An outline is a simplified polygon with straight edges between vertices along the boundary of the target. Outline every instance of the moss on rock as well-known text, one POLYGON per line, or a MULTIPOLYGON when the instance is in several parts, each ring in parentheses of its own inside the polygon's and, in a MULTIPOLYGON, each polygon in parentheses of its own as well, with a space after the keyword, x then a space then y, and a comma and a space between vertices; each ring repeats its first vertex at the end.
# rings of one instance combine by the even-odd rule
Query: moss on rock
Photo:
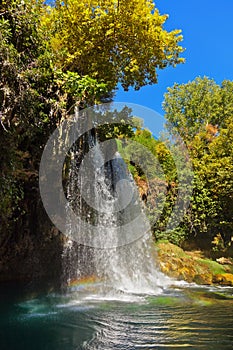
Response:
POLYGON ((184 280, 188 282, 194 282, 198 284, 202 284, 206 285, 217 284, 233 286, 233 274, 229 272, 229 265, 222 265, 213 260, 207 259, 204 257, 202 252, 198 251, 185 251, 181 248, 167 241, 161 241, 156 244, 158 252, 159 264, 162 272, 166 274, 171 277, 175 278, 179 280, 184 280))

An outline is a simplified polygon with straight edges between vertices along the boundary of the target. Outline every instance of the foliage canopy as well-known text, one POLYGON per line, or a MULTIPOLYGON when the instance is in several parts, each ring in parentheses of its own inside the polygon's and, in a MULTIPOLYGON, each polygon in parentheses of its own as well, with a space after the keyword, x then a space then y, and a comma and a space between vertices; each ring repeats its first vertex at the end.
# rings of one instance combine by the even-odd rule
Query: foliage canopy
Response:
POLYGON ((167 120, 167 125, 170 130, 178 132, 182 137, 188 148, 193 163, 195 175, 194 184, 194 188, 191 205, 186 217, 186 223, 187 229, 191 234, 209 242, 216 236, 220 235, 227 246, 232 243, 233 221, 232 211, 233 205, 233 150, 232 146, 233 140, 233 81, 223 81, 220 86, 213 80, 206 77, 202 78, 198 77, 194 81, 179 85, 177 84, 170 88, 165 95, 164 107, 167 120))
POLYGON ((56 64, 63 69, 74 71, 82 76, 87 74, 96 79, 105 82, 110 90, 114 89, 119 82, 126 90, 131 86, 137 89, 147 84, 157 83, 157 68, 163 69, 170 65, 175 65, 184 61, 180 56, 183 49, 179 44, 182 39, 179 29, 168 32, 162 27, 167 18, 167 15, 160 15, 152 0, 66 0, 56 2, 54 7, 49 7, 43 22, 50 34, 51 44, 56 60, 56 64))

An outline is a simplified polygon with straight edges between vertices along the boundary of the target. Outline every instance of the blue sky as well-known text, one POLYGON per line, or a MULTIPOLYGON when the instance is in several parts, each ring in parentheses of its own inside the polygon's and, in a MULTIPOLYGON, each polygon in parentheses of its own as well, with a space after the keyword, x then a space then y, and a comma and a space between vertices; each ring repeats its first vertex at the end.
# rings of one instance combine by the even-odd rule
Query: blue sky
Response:
POLYGON ((185 64, 179 65, 175 68, 170 67, 164 70, 159 72, 159 80, 157 85, 143 87, 140 91, 133 91, 125 92, 120 88, 116 95, 115 101, 135 103, 151 108, 159 113, 163 115, 162 104, 164 94, 167 88, 175 83, 185 83, 193 79, 198 76, 207 76, 214 79, 217 83, 221 83, 225 79, 233 80, 233 0, 201 0, 157 0, 155 3, 161 14, 169 14, 169 18, 165 25, 165 29, 170 30, 177 29, 181 29, 184 37, 182 45, 186 50, 182 55, 186 60, 185 64))

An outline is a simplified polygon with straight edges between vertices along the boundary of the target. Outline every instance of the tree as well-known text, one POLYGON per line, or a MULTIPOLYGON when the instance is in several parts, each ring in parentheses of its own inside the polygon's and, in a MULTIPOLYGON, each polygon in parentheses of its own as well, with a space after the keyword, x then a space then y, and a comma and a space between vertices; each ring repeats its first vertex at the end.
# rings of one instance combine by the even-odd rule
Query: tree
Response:
POLYGON ((108 86, 109 91, 116 88, 118 82, 127 90, 131 86, 137 89, 147 84, 157 83, 157 69, 163 69, 170 65, 174 66, 184 61, 180 56, 183 49, 179 44, 182 39, 179 30, 168 32, 162 27, 167 18, 167 15, 160 15, 152 0, 102 0, 66 0, 56 2, 54 7, 49 7, 43 21, 43 26, 47 26, 50 31, 50 39, 57 65, 63 70, 75 71, 81 76, 89 75, 101 82, 105 82, 108 86))
POLYGON ((24 194, 24 187, 36 176, 41 153, 41 147, 47 138, 48 134, 55 125, 57 116, 57 110, 52 108, 51 95, 53 74, 49 56, 44 43, 44 38, 39 26, 43 5, 42 1, 18 0, 14 1, 2 1, 0 7, 0 73, 1 77, 0 86, 0 150, 0 169, 1 173, 0 186, 1 201, 0 205, 1 229, 7 233, 7 226, 13 223, 16 218, 23 215, 23 210, 20 210, 20 204, 24 194))
POLYGON ((215 81, 206 77, 202 78, 198 77, 193 81, 186 84, 174 84, 174 86, 168 89, 168 91, 165 95, 163 106, 165 112, 165 116, 167 120, 167 127, 172 130, 176 129, 185 142, 191 141, 196 134, 204 130, 207 124, 218 125, 222 124, 223 113, 223 109, 221 93, 221 87, 214 82, 215 81))
POLYGON ((204 78, 197 78, 192 82, 180 85, 176 84, 165 94, 164 108, 168 128, 179 133, 188 147, 193 164, 195 174, 194 181, 194 188, 191 205, 185 219, 186 221, 186 230, 190 231, 192 235, 200 239, 204 238, 208 246, 215 236, 220 235, 225 243, 226 247, 231 244, 232 238, 232 224, 233 186, 233 166, 232 140, 233 130, 233 82, 229 81, 224 81, 220 86, 212 80, 204 76, 204 78))

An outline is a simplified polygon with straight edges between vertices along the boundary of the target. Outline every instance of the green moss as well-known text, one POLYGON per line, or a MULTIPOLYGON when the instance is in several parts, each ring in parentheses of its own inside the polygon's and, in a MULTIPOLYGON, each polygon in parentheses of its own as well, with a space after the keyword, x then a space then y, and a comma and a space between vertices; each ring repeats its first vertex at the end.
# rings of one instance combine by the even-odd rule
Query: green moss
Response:
POLYGON ((226 272, 224 267, 218 263, 209 259, 197 259, 197 261, 201 263, 206 264, 206 265, 210 270, 211 273, 215 275, 216 274, 221 274, 226 272))
POLYGON ((211 260, 204 257, 202 252, 198 251, 191 251, 193 252, 186 251, 175 245, 163 240, 155 244, 157 248, 160 267, 162 272, 174 278, 205 285, 218 284, 232 285, 231 275, 231 271, 228 265, 222 265, 216 262, 211 260))
POLYGON ((177 257, 178 258, 183 258, 185 257, 190 258, 186 252, 181 248, 171 243, 167 240, 159 240, 156 244, 156 246, 158 250, 161 254, 166 254, 177 257))

